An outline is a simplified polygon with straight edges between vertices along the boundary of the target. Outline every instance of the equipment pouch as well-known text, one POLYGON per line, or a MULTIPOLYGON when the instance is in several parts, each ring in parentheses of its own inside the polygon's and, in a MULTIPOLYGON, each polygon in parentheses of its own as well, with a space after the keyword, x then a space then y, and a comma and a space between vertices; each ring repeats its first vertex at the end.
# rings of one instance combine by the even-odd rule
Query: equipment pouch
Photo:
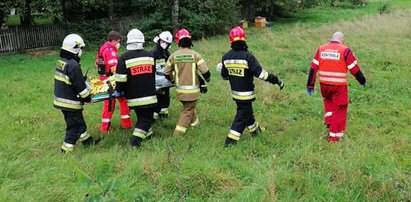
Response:
POLYGON ((98 74, 100 75, 104 75, 106 74, 105 69, 105 65, 104 60, 100 55, 98 58, 97 66, 98 70, 98 74))

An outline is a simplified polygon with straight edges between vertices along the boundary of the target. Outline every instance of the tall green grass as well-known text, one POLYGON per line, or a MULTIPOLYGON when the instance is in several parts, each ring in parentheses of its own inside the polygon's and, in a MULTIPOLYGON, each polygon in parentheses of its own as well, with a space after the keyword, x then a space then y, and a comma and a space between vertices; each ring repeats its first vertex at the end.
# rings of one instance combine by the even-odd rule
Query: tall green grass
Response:
MULTIPOLYGON (((276 25, 269 29, 252 29, 247 31, 249 48, 266 69, 280 76, 287 85, 283 91, 262 81, 255 81, 258 94, 254 107, 257 120, 268 129, 260 136, 252 139, 246 131, 236 147, 222 148, 223 143, 235 114, 235 105, 230 96, 229 84, 220 78, 214 67, 229 48, 228 37, 224 36, 196 42, 194 49, 203 54, 211 69, 212 80, 209 86, 209 93, 202 96, 197 108, 201 124, 198 129, 190 129, 184 138, 175 138, 171 135, 179 114, 182 108, 173 91, 169 119, 154 123, 155 137, 144 143, 140 149, 132 149, 127 141, 133 131, 120 129, 118 108, 113 118, 114 131, 106 134, 103 143, 87 149, 79 145, 72 154, 63 155, 58 152, 66 129, 61 112, 52 108, 53 92, 53 68, 58 55, 31 58, 29 54, 0 56, 0 92, 1 122, 0 165, 0 201, 203 201, 409 201, 411 197, 411 168, 410 149, 411 113, 409 102, 411 96, 410 75, 411 10, 392 12, 386 15, 373 15, 355 19, 322 24, 315 24, 302 22, 276 25), (350 100, 348 125, 344 141, 332 145, 326 141, 327 132, 322 124, 323 108, 318 86, 313 97, 305 96, 305 86, 308 69, 316 48, 329 40, 332 33, 338 30, 344 32, 347 45, 352 48, 369 83, 369 88, 362 88, 350 77, 350 100)), ((101 102, 85 106, 84 114, 90 134, 99 136, 101 102)), ((81 58, 83 71, 93 65, 95 52, 89 51, 81 58)))

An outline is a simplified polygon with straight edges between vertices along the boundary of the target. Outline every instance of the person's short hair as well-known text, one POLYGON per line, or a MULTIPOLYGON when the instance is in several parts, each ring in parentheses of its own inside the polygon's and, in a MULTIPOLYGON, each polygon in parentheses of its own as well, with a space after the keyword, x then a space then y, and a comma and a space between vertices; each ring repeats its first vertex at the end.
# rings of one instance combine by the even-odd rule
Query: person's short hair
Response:
POLYGON ((121 37, 120 33, 119 33, 115 31, 111 31, 109 32, 107 37, 108 41, 114 41, 112 40, 116 41, 121 39, 121 37))
POLYGON ((180 40, 178 45, 181 47, 186 48, 191 48, 193 46, 191 38, 190 38, 184 37, 186 38, 183 38, 180 40))

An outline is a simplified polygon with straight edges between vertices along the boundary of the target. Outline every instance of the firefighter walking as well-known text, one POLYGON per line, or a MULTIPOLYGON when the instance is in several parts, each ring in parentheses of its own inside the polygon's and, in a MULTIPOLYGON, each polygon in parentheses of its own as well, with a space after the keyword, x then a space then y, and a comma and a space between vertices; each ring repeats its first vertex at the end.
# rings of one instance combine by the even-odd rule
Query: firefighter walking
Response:
POLYGON ((166 65, 165 74, 169 80, 174 81, 176 89, 177 97, 183 104, 184 109, 181 113, 174 132, 174 136, 181 136, 185 134, 189 126, 194 127, 200 124, 196 112, 196 105, 201 91, 205 93, 205 87, 201 89, 199 77, 203 77, 208 83, 210 80, 210 73, 205 61, 199 53, 191 49, 192 46, 191 35, 186 29, 181 29, 176 34, 176 41, 180 49, 173 53, 169 58, 166 65))
POLYGON ((146 51, 143 45, 145 41, 143 33, 137 29, 131 29, 127 35, 127 52, 120 56, 118 65, 115 76, 116 84, 116 90, 115 95, 121 94, 125 96, 129 107, 134 110, 137 116, 137 120, 130 142, 132 146, 139 147, 142 141, 153 135, 152 126, 154 109, 157 103, 157 99, 155 87, 155 61, 152 52, 146 51))
POLYGON ((88 134, 86 125, 82 113, 84 102, 90 102, 91 100, 90 92, 85 82, 79 63, 82 52, 81 48, 85 46, 83 39, 78 34, 69 34, 64 38, 60 53, 60 58, 57 63, 55 70, 54 81, 54 107, 62 111, 66 124, 66 132, 64 141, 61 147, 61 152, 72 152, 78 140, 83 143, 84 146, 88 146, 93 143, 93 138, 88 134))
MULTIPOLYGON (((110 31, 107 37, 108 40, 101 46, 96 57, 96 63, 98 70, 99 78, 101 81, 105 81, 116 72, 116 70, 118 63, 118 56, 117 56, 120 45, 121 37, 119 33, 115 31, 110 31)), ((103 102, 104 104, 102 112, 101 127, 101 132, 108 132, 111 128, 111 120, 115 109, 116 99, 110 99, 103 102)), ((127 100, 123 97, 118 97, 117 100, 119 103, 121 123, 123 128, 132 128, 132 123, 131 119, 129 115, 130 111, 127 104, 127 100)))
POLYGON ((343 45, 344 39, 343 33, 339 32, 334 32, 331 42, 330 42, 319 47, 312 61, 307 83, 307 87, 306 91, 309 96, 313 95, 317 72, 319 72, 319 80, 324 106, 324 122, 329 130, 328 141, 333 142, 339 141, 343 137, 346 126, 348 103, 348 77, 347 72, 349 71, 357 80, 362 86, 366 87, 366 80, 357 63, 357 61, 351 49, 343 45))
POLYGON ((165 78, 164 70, 165 70, 166 63, 171 54, 168 50, 171 44, 173 39, 172 34, 168 31, 164 31, 154 38, 154 42, 157 43, 153 51, 153 53, 156 65, 156 73, 155 77, 156 81, 156 86, 158 103, 154 113, 154 119, 162 118, 166 118, 168 115, 168 110, 170 103, 170 88, 172 84, 169 80, 165 78))
POLYGON ((235 144, 239 140, 245 128, 248 128, 249 132, 254 136, 257 136, 261 131, 260 125, 255 119, 253 112, 252 103, 256 98, 256 94, 254 90, 253 77, 257 77, 272 84, 277 84, 282 91, 284 84, 278 77, 273 74, 269 73, 263 69, 258 61, 253 54, 248 51, 248 47, 246 43, 246 33, 241 27, 237 26, 230 31, 229 37, 231 45, 231 50, 226 53, 222 58, 222 63, 219 64, 221 71, 222 79, 229 80, 231 88, 231 95, 237 106, 237 112, 225 141, 225 147, 235 144))

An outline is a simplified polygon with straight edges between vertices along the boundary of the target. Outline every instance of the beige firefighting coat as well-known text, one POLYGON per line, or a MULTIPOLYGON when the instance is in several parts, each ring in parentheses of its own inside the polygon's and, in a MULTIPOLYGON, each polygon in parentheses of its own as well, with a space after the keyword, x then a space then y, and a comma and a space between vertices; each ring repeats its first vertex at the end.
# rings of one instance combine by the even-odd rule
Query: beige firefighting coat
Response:
POLYGON ((181 48, 172 54, 169 58, 167 62, 165 70, 165 74, 172 78, 176 86, 177 98, 182 101, 193 101, 198 99, 200 95, 200 89, 199 74, 204 74, 209 70, 205 62, 200 54, 195 51, 188 48, 181 48))

